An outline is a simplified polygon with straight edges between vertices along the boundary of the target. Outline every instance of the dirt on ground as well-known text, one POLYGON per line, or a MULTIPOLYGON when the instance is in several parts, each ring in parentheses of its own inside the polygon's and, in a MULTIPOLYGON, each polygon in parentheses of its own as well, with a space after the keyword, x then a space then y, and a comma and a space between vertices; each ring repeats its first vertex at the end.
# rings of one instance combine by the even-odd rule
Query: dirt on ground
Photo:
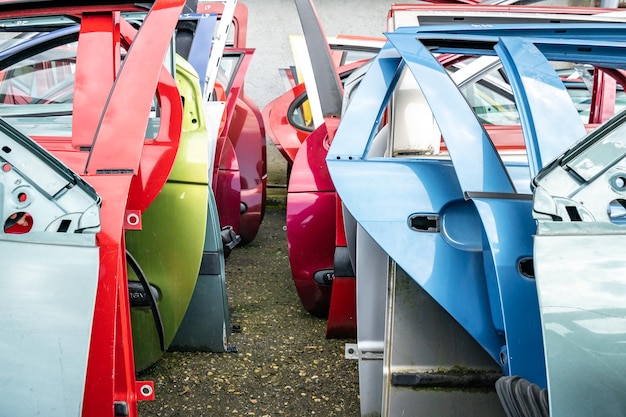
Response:
POLYGON ((344 359, 344 345, 355 340, 330 340, 325 338, 326 321, 311 316, 301 305, 291 278, 286 239, 284 206, 268 207, 258 235, 252 243, 234 250, 226 261, 226 273, 232 324, 241 326, 241 333, 232 333, 229 342, 237 348, 237 353, 167 353, 158 363, 137 377, 142 380, 153 380, 155 384, 156 401, 139 403, 139 417, 164 416, 256 416, 263 417, 286 416, 324 416, 359 417, 358 376, 357 361, 344 359))

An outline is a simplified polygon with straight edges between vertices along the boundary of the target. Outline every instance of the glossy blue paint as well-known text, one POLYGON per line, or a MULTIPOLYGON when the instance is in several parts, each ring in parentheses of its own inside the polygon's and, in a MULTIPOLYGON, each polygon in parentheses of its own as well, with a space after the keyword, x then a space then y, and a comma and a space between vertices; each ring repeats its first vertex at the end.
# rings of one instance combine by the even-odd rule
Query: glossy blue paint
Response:
POLYGON ((491 300, 492 320, 506 337, 506 354, 502 357, 506 372, 524 377, 543 387, 546 383, 543 346, 535 282, 521 276, 518 270, 519 259, 532 257, 532 235, 536 227, 530 213, 530 199, 516 193, 507 171, 494 146, 462 94, 432 54, 417 40, 401 35, 389 34, 389 39, 402 55, 418 83, 432 110, 449 152, 462 190, 466 197, 473 201, 480 216, 485 236, 483 252, 486 273, 485 277, 491 300))
POLYGON ((472 203, 464 200, 451 161, 408 159, 404 160, 366 160, 351 162, 328 161, 328 164, 343 201, 360 224, 393 259, 458 321, 497 362, 500 350, 504 341, 492 323, 490 300, 484 276, 480 219, 472 203), (409 227, 409 219, 414 215, 438 217, 442 228, 441 232, 418 231, 409 227), (463 224, 465 229, 451 229, 453 224, 463 224), (364 195, 368 196, 366 204, 362 204, 364 195))
POLYGON ((541 39, 551 38, 566 39, 583 39, 603 42, 608 41, 618 41, 622 40, 626 31, 626 26, 622 23, 601 22, 573 23, 562 22, 557 24, 553 23, 527 23, 505 24, 475 24, 441 25, 406 27, 398 28, 397 33, 419 33, 422 39, 427 32, 429 38, 443 35, 450 39, 463 39, 472 40, 474 35, 488 37, 495 43, 502 36, 541 39))
POLYGON ((342 136, 347 135, 357 140, 333 141, 328 153, 327 160, 359 160, 364 158, 369 150, 374 136, 381 123, 384 109, 399 78, 403 65, 399 55, 388 42, 383 47, 365 75, 349 106, 350 110, 343 115, 336 134, 342 136))
POLYGON ((572 140, 582 137, 587 134, 582 120, 563 83, 544 56, 531 41, 521 38, 513 38, 503 37, 494 47, 502 63, 515 96, 526 143, 531 178, 535 177, 541 168, 561 154, 573 144, 572 140), (556 107, 560 111, 553 111, 556 107))
MULTIPOLYGON (((504 334, 507 346, 502 350, 505 373, 516 374, 546 387, 543 345, 535 281, 520 272, 521 261, 532 258, 535 223, 531 216, 531 198, 528 187, 530 178, 586 132, 563 85, 546 59, 576 61, 618 68, 625 67, 623 43, 606 41, 624 39, 624 26, 613 25, 610 32, 604 25, 589 25, 558 34, 572 39, 504 37, 507 31, 499 26, 492 37, 483 26, 479 35, 437 33, 432 27, 404 29, 387 35, 390 41, 374 61, 345 113, 329 152, 327 161, 333 181, 345 205, 357 221, 400 266, 468 330, 471 335, 496 359, 500 359, 495 343, 504 334), (509 170, 501 160, 488 136, 457 88, 431 52, 499 56, 510 79, 521 118, 531 166, 512 165, 509 170), (450 172, 449 161, 420 159, 368 158, 367 153, 380 126, 382 115, 404 66, 411 70, 432 110, 451 157, 454 173, 450 172), (480 232, 469 226, 466 237, 457 238, 447 227, 437 232, 414 231, 402 220, 416 213, 446 219, 450 207, 461 207, 458 190, 464 198, 472 201, 471 209, 457 210, 456 214, 472 225, 479 223, 480 232), (470 255, 480 251, 482 266, 464 269, 465 278, 475 287, 472 292, 449 285, 458 275, 454 265, 472 265, 470 255), (458 304, 466 303, 469 298, 474 303, 469 312, 462 312, 458 304), (582 34, 594 35, 596 40, 574 39, 582 34), (475 245, 477 235, 482 236, 483 245, 475 245), (554 107, 564 111, 555 114, 554 107), (480 287, 482 299, 476 295, 480 287)), ((556 36, 558 30, 545 27, 545 36, 556 36)))
POLYGON ((217 15, 209 14, 192 14, 181 16, 180 20, 196 20, 196 26, 193 39, 187 60, 194 68, 198 74, 200 79, 200 86, 202 92, 204 88, 206 81, 206 77, 213 36, 217 19, 217 15))

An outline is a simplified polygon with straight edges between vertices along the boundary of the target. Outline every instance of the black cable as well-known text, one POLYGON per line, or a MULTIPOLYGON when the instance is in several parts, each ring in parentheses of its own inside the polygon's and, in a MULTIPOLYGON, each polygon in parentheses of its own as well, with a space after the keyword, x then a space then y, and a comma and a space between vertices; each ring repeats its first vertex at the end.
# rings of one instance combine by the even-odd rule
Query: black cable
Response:
POLYGON ((126 249, 126 259, 128 264, 137 276, 148 298, 148 302, 151 310, 160 343, 161 351, 165 353, 166 347, 165 349, 164 328, 163 323, 157 303, 155 296, 151 290, 150 285, 145 274, 134 257, 126 249))

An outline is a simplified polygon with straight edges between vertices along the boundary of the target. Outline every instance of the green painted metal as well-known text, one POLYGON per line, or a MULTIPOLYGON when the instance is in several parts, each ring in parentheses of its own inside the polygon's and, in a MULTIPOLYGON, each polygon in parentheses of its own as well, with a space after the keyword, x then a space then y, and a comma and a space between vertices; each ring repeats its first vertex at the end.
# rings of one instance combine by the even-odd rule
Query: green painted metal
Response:
MULTIPOLYGON (((174 166, 166 184, 151 206, 142 214, 142 231, 126 231, 127 250, 135 257, 151 285, 155 286, 159 292, 158 306, 163 323, 165 348, 170 345, 185 315, 195 288, 202 258, 207 224, 207 211, 210 189, 208 181, 209 160, 207 127, 202 107, 198 76, 186 61, 178 57, 176 61, 176 76, 177 84, 184 101, 183 131, 178 152, 174 166)), ((141 371, 155 362, 162 356, 154 319, 148 307, 134 307, 131 312, 136 369, 141 371)), ((129 280, 137 279, 135 274, 129 269, 129 280)))

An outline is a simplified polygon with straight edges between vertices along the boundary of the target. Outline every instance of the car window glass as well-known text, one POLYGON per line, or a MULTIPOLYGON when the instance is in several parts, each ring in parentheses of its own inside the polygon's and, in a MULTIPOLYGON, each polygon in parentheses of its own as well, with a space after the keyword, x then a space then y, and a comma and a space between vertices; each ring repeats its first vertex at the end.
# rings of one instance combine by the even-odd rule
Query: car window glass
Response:
POLYGON ((516 125, 520 123, 519 116, 513 97, 508 86, 504 81, 498 69, 493 69, 483 77, 462 87, 461 91, 481 122, 485 124, 508 125, 516 125))
POLYGON ((226 96, 228 96, 233 81, 244 55, 243 53, 224 53, 220 60, 218 78, 218 80, 222 85, 225 91, 226 96))
MULTIPOLYGON (((0 71, 0 115, 28 135, 37 136, 50 136, 67 137, 71 136, 72 116, 72 109, 74 94, 74 78, 76 66, 77 41, 47 49, 34 55, 27 57, 0 71)), ((151 140, 157 136, 160 124, 160 114, 158 100, 154 97, 153 106, 145 137, 151 140)), ((126 52, 123 48, 121 53, 123 61, 126 52)))
POLYGON ((23 60, 5 69, 0 79, 0 104, 15 104, 19 105, 32 104, 72 103, 73 87, 76 58, 77 41, 69 44, 58 46, 23 60))

